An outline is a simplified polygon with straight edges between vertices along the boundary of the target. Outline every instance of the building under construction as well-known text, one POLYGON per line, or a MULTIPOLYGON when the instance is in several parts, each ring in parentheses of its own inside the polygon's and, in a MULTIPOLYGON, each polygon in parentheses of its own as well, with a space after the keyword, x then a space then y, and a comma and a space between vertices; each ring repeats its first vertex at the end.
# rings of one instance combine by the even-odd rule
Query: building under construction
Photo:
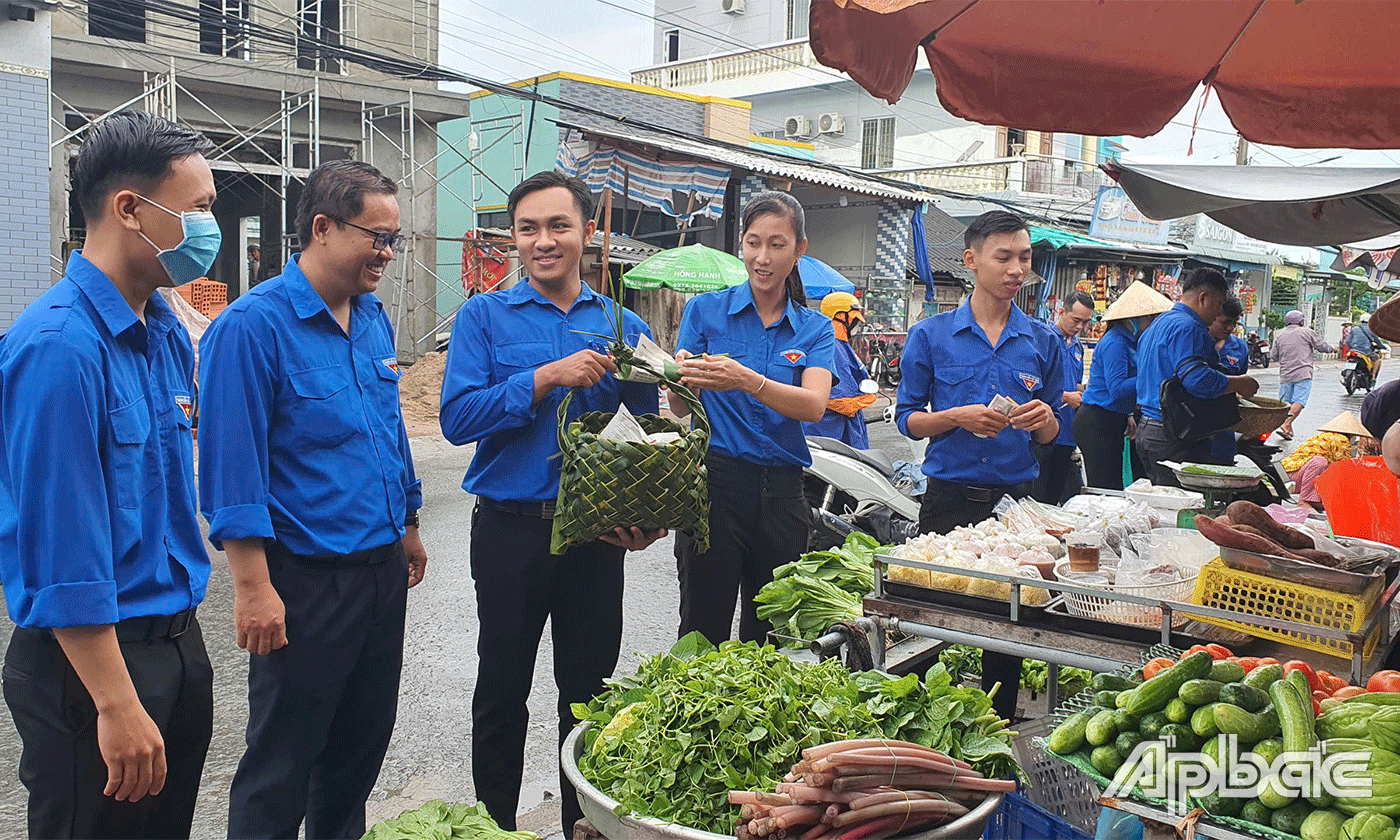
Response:
POLYGON ((90 124, 106 114, 132 108, 159 114, 205 133, 218 148, 209 157, 219 196, 215 209, 225 241, 209 279, 226 284, 230 301, 279 269, 298 248, 293 221, 302 183, 310 170, 323 161, 350 158, 368 161, 399 182, 403 232, 409 235, 378 292, 394 320, 401 358, 412 361, 426 349, 436 323, 438 289, 461 289, 456 276, 440 282, 436 273, 438 172, 469 164, 468 158, 438 136, 438 123, 467 115, 468 98, 439 91, 435 81, 404 79, 405 68, 436 66, 438 37, 437 0, 196 0, 91 0, 53 10, 50 94, 50 266, 56 280, 68 251, 81 246, 85 227, 80 209, 69 198, 69 163, 90 124))

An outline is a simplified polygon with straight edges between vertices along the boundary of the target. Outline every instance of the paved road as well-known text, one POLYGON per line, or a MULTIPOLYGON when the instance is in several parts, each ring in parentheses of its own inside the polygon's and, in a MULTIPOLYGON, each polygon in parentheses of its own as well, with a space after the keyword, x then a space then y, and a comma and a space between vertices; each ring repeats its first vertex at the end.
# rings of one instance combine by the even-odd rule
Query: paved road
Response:
MULTIPOLYGON (((469 497, 459 488, 470 450, 451 447, 440 439, 414 440, 416 463, 425 488, 423 535, 431 559, 427 579, 410 594, 408 643, 397 730, 370 806, 371 819, 391 816, 435 796, 457 801, 474 801, 470 775, 470 702, 475 676, 475 603, 468 564, 469 497)), ((242 732, 246 722, 246 655, 235 647, 231 630, 232 586, 223 556, 215 552, 209 596, 200 613, 216 676, 216 724, 193 836, 215 839, 225 835, 228 786, 243 748, 242 732)), ((636 655, 649 656, 667 648, 675 636, 679 604, 670 539, 629 557, 623 654, 619 672, 635 671, 636 655)), ((553 713, 556 701, 550 677, 551 646, 547 634, 538 653, 536 687, 532 697, 522 827, 557 833, 558 803, 546 800, 557 793, 553 713)), ((0 775, 9 780, 0 786, 0 837, 23 836, 25 793, 13 776, 20 748, 6 709, 0 712, 0 775)), ((1339 384, 1339 363, 1319 365, 1313 401, 1297 424, 1300 440, 1343 409, 1359 411, 1362 395, 1347 397, 1339 384)), ((892 427, 879 424, 872 428, 872 441, 906 458, 908 449, 892 427)), ((1276 368, 1261 372, 1262 395, 1277 395, 1276 368)), ((8 642, 8 628, 0 625, 0 646, 8 642)), ((1400 371, 1400 362, 1392 362, 1386 379, 1400 371)))

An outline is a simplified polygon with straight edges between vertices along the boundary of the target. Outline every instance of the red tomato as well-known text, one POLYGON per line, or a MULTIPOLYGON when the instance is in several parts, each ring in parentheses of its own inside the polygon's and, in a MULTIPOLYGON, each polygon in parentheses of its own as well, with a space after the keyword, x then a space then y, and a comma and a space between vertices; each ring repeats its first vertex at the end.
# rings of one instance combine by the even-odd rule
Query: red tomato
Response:
POLYGON ((1332 695, 1334 699, 1343 700, 1366 693, 1366 689, 1361 687, 1347 685, 1338 690, 1332 695))
POLYGON ((1367 683, 1367 690, 1371 692, 1400 692, 1400 671, 1392 670, 1382 670, 1371 676, 1367 683))
POLYGON ((1210 652, 1205 645, 1195 645, 1183 653, 1181 658, 1183 659, 1199 651, 1204 651, 1208 653, 1210 652))
POLYGON ((1229 649, 1221 645, 1212 643, 1205 646, 1205 648, 1212 656, 1214 660, 1224 660, 1229 658, 1233 655, 1229 649))
POLYGON ((1241 657, 1236 660, 1245 670, 1248 673, 1261 664, 1259 659, 1256 657, 1241 657))
POLYGON ((1339 690, 1347 686, 1346 680, 1336 676, 1325 670, 1322 670, 1317 672, 1320 679, 1323 685, 1323 690, 1328 692, 1333 695, 1339 690))
POLYGON ((1300 660, 1290 660, 1284 666, 1285 675, 1286 674, 1295 670, 1302 671, 1306 677, 1310 687, 1314 692, 1324 690, 1324 686, 1317 673, 1309 664, 1300 660))
POLYGON ((1282 664, 1278 659, 1271 657, 1266 657, 1259 659, 1259 664, 1262 665, 1278 664, 1282 664))
POLYGON ((1162 670, 1175 664, 1172 660, 1164 657, 1159 657, 1151 660, 1144 665, 1142 669, 1144 680, 1148 680, 1155 676, 1162 670))
POLYGON ((1312 691, 1312 698, 1319 702, 1322 700, 1327 699, 1331 696, 1324 690, 1319 689, 1312 691))
POLYGON ((1312 701, 1314 716, 1319 716, 1322 712, 1320 703, 1318 699, 1314 698, 1313 697, 1312 701))

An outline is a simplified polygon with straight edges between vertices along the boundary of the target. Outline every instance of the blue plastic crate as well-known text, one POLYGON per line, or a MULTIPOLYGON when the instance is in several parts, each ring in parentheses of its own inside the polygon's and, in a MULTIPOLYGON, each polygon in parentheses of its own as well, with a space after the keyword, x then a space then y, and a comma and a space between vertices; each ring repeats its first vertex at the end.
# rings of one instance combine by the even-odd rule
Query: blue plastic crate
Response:
POLYGON ((1093 840, 1092 836, 1030 801, 1018 793, 1007 793, 1000 807, 993 814, 983 835, 983 840, 1093 840))

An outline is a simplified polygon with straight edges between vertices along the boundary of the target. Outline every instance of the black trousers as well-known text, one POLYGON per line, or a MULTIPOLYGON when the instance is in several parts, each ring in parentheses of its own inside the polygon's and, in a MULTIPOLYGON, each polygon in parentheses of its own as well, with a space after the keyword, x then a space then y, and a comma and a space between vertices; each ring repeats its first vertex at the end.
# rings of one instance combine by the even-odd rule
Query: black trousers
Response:
POLYGON ((1135 447, 1144 465, 1148 477, 1155 486, 1181 486, 1174 471, 1160 462, 1167 461, 1208 463, 1211 456, 1211 440, 1183 441, 1170 437, 1161 422, 1144 417, 1139 423, 1135 447))
POLYGON ((716 645, 730 638, 737 594, 740 606, 740 641, 763 641, 772 624, 758 619, 753 598, 762 587, 772 581, 773 569, 798 559, 806 551, 811 529, 811 509, 803 493, 802 468, 794 466, 765 467, 712 453, 707 458, 710 509, 710 549, 702 553, 689 534, 677 533, 675 543, 680 593, 680 637, 697 630, 716 645))
POLYGON ((1040 468, 1039 475, 1032 484, 1031 496, 1037 500, 1048 504, 1059 505, 1078 494, 1083 485, 1079 467, 1073 460, 1075 446, 1062 444, 1041 444, 1032 442, 1031 446, 1040 468))
MULTIPOLYGON (((990 517, 995 506, 1006 495, 1021 499, 1029 495, 1029 484, 980 488, 967 488, 931 478, 921 502, 919 532, 945 534, 960 526, 973 525, 990 517)), ((984 650, 982 658, 982 689, 990 692, 993 685, 1002 684, 993 700, 994 710, 1006 720, 1015 720, 1022 665, 1021 658, 984 650)))
MULTIPOLYGON (((480 500, 473 514, 470 559, 477 598, 479 664, 472 706, 472 770, 476 796, 502 828, 514 831, 523 771, 528 718, 527 701, 531 690, 538 647, 546 620, 551 624, 554 678, 558 691, 558 742, 560 746, 576 721, 569 706, 587 702, 603 691, 603 681, 611 676, 619 658, 623 624, 624 550, 599 541, 573 548, 560 556, 550 555, 551 520, 499 510, 480 500)), ((572 837, 574 824, 582 817, 576 791, 559 772, 564 837, 572 837)))
POLYGON ((197 621, 179 637, 120 643, 122 655, 140 701, 163 735, 168 778, 161 793, 135 802, 120 802, 102 794, 109 774, 97 744, 97 712, 91 698, 56 639, 46 630, 15 628, 3 665, 3 693, 23 744, 18 775, 28 790, 28 831, 31 838, 178 838, 190 836, 196 799, 211 736, 213 708, 212 669, 197 621))
POLYGON ((285 605, 288 645, 265 656, 250 655, 248 744, 230 787, 229 832, 232 839, 272 838, 294 840, 304 818, 306 840, 360 837, 365 831, 365 803, 378 776, 395 724, 403 652, 408 568, 401 542, 385 546, 357 563, 295 556, 271 542, 266 555, 271 583, 285 605))
MULTIPOLYGON (((1085 403, 1076 411, 1073 426, 1074 438, 1083 458, 1085 474, 1089 487, 1123 490, 1123 460, 1129 415, 1116 413, 1095 405, 1085 403)), ((1147 473, 1135 445, 1130 450, 1132 475, 1135 480, 1146 477, 1147 473)))

